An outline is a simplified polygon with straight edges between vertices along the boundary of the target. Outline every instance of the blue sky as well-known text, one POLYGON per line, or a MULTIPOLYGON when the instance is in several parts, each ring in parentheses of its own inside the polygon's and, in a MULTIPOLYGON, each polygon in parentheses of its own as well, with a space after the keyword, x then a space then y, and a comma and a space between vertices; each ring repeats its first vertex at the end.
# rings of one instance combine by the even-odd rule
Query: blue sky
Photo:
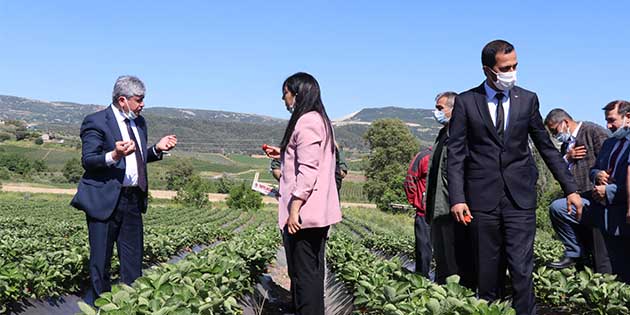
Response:
POLYGON ((491 39, 504 38, 516 46, 519 62, 519 85, 538 93, 543 117, 551 108, 564 107, 576 118, 603 123, 602 106, 612 99, 630 99, 630 2, 560 1, 379 1, 7 1, 0 0, 0 93, 46 100, 58 100, 102 104, 109 103, 114 79, 121 74, 139 75, 147 85, 146 105, 224 110, 262 114, 284 118, 288 117, 281 100, 281 82, 296 71, 308 71, 319 80, 330 117, 337 118, 366 107, 395 106, 431 108, 435 93, 446 90, 462 91, 477 85, 483 80, 480 62, 480 49, 491 39))

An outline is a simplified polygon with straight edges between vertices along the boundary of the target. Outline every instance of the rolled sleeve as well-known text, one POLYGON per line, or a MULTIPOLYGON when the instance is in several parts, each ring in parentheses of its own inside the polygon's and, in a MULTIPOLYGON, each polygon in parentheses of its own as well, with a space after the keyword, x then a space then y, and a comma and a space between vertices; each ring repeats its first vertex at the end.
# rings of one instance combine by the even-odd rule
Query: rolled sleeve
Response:
POLYGON ((296 185, 291 195, 296 198, 303 200, 307 200, 313 190, 317 180, 319 169, 319 160, 322 155, 322 144, 325 137, 325 127, 321 118, 317 117, 317 120, 311 119, 300 121, 296 125, 294 133, 296 148, 296 185))

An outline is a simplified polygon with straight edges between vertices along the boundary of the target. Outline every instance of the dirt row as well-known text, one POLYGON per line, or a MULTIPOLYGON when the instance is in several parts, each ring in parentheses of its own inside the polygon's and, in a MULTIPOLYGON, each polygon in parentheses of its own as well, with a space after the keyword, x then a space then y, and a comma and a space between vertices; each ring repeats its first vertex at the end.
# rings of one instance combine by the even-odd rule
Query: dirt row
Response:
MULTIPOLYGON (((7 192, 21 192, 36 193, 59 194, 73 195, 76 193, 76 189, 68 189, 49 187, 30 186, 29 184, 15 183, 4 183, 2 186, 2 191, 7 192)), ((150 190, 151 196, 157 199, 173 199, 176 195, 176 191, 162 190, 150 190)), ((376 208, 376 205, 372 204, 342 202, 340 206, 347 207, 376 208)), ((221 194, 209 193, 208 197, 211 202, 217 202, 226 201, 228 194, 221 194)), ((269 197, 263 197, 263 202, 266 204, 277 204, 277 200, 269 197)))

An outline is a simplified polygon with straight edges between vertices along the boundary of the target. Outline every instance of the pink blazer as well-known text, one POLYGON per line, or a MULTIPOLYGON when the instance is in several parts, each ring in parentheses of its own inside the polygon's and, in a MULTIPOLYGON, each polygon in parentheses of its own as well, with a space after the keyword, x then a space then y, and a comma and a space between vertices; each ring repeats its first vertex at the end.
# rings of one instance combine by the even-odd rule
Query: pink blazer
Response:
POLYGON ((283 229, 289 216, 289 202, 293 196, 306 201, 300 210, 301 228, 325 227, 341 221, 342 217, 340 208, 340 204, 335 181, 335 156, 331 148, 332 134, 330 137, 323 119, 319 113, 312 111, 301 116, 296 123, 293 133, 281 159, 281 169, 282 175, 280 179, 279 194, 279 227, 283 229))

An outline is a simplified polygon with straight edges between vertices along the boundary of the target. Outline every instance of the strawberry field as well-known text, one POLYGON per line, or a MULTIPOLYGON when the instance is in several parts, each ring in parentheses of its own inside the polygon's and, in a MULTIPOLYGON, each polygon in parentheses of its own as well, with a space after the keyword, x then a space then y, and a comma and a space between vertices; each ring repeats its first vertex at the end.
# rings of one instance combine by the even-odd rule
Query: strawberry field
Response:
MULTIPOLYGON (((77 309, 81 314, 242 314, 245 310, 243 298, 254 294, 263 274, 274 262, 281 244, 275 221, 275 209, 270 208, 257 212, 230 209, 219 204, 209 208, 187 208, 169 202, 153 201, 145 218, 145 274, 130 286, 114 285, 111 292, 103 294, 96 302, 97 310, 81 303, 77 309), (182 259, 171 259, 178 254, 182 259)), ((340 283, 351 298, 343 300, 354 314, 515 314, 508 301, 490 303, 476 298, 473 292, 459 285, 457 276, 451 277, 446 285, 438 285, 410 271, 414 257, 413 218, 405 214, 391 214, 372 209, 344 209, 344 221, 334 227, 328 244, 327 259, 330 275, 340 283)), ((28 299, 53 298, 72 294, 80 295, 87 283, 88 248, 86 223, 84 215, 68 206, 67 198, 45 195, 0 194, 0 313, 18 312, 13 306, 28 299)), ((579 272, 574 269, 558 271, 545 269, 544 264, 562 255, 562 245, 553 239, 547 229, 540 228, 535 243, 536 266, 534 277, 540 314, 629 314, 630 287, 615 280, 613 276, 594 274, 587 269, 579 272)), ((117 275, 118 263, 115 258, 112 264, 112 276, 117 275)))

